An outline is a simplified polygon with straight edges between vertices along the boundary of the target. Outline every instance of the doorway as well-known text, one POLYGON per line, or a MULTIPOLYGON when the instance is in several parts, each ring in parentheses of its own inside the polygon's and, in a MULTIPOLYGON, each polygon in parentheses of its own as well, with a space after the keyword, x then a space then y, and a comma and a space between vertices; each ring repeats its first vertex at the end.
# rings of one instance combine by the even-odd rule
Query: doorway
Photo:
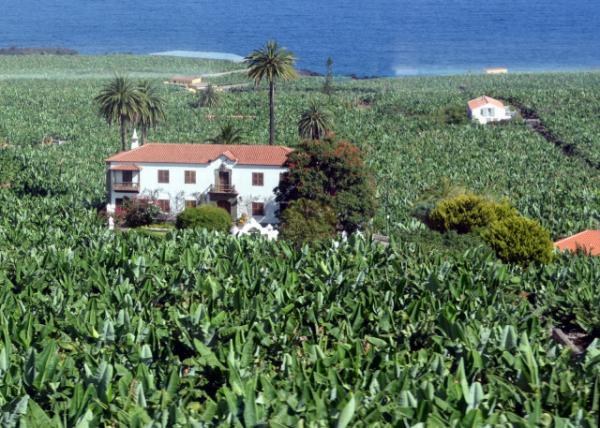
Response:
POLYGON ((218 207, 223 209, 229 213, 231 216, 231 204, 229 201, 221 200, 223 201, 218 201, 216 202, 217 206, 218 207))
POLYGON ((218 185, 221 191, 227 191, 229 190, 231 186, 230 175, 230 171, 226 170, 219 170, 218 177, 218 185))

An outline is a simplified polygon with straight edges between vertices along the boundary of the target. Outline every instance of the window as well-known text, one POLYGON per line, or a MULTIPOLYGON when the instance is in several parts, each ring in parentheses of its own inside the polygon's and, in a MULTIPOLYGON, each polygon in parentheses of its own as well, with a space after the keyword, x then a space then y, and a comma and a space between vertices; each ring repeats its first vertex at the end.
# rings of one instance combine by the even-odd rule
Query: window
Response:
POLYGON ((255 216, 264 216, 265 214, 265 210, 264 203, 254 202, 252 204, 252 215, 255 216))
POLYGON ((196 171, 187 170, 185 171, 184 172, 185 180, 185 184, 195 184, 196 182, 196 171))
POLYGON ((169 170, 158 170, 158 182, 161 183, 169 183, 169 170))
POLYGON ((283 183, 284 181, 287 177, 287 173, 285 172, 283 172, 279 174, 279 184, 281 185, 282 181, 283 183))
POLYGON ((254 173, 253 171, 252 176, 252 185, 255 186, 263 186, 264 184, 264 174, 262 173, 254 173))
POLYGON ((116 198, 115 203, 116 208, 122 208, 123 206, 124 201, 123 198, 116 198))
POLYGON ((170 212, 170 201, 167 199, 160 199, 156 201, 158 206, 162 212, 166 213, 170 212))
POLYGON ((193 208, 197 207, 197 201, 195 200, 186 200, 185 203, 185 208, 193 208))
POLYGON ((132 171, 122 171, 122 182, 125 183, 132 183, 133 174, 132 171))

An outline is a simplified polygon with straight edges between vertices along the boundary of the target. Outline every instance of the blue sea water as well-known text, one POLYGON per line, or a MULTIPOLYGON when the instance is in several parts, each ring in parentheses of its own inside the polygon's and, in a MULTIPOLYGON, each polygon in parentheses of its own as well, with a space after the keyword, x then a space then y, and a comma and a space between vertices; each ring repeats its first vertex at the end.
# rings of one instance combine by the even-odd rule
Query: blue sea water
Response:
POLYGON ((365 75, 448 74, 481 71, 483 67, 504 66, 512 70, 528 71, 600 68, 600 0, 507 0, 487 1, 465 0, 138 0, 0 0, 0 47, 69 47, 88 54, 116 52, 148 53, 174 50, 229 53, 243 56, 272 37, 296 53, 301 68, 323 71, 326 57, 333 56, 336 73, 365 75))

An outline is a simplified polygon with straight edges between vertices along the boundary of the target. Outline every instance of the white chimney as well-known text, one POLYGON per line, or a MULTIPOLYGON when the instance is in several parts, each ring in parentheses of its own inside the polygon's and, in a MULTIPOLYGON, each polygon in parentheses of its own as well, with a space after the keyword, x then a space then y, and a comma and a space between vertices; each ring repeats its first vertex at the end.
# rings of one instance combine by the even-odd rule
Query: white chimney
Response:
POLYGON ((131 144, 131 149, 135 149, 139 147, 139 142, 138 138, 137 131, 138 130, 134 129, 131 144))

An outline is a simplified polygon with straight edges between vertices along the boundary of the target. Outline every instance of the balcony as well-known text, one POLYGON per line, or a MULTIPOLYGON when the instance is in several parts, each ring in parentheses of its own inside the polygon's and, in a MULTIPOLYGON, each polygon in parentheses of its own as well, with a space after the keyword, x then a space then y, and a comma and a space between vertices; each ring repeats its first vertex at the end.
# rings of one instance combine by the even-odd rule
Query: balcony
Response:
POLYGON ((139 192, 139 182, 131 182, 113 181, 112 184, 112 189, 113 191, 122 192, 139 192))
POLYGON ((235 197, 238 193, 234 185, 230 185, 218 184, 214 184, 209 187, 208 193, 213 197, 217 196, 228 198, 235 197))
POLYGON ((234 194, 237 194, 237 192, 235 188, 236 187, 232 185, 214 184, 210 186, 209 192, 212 193, 234 194))

